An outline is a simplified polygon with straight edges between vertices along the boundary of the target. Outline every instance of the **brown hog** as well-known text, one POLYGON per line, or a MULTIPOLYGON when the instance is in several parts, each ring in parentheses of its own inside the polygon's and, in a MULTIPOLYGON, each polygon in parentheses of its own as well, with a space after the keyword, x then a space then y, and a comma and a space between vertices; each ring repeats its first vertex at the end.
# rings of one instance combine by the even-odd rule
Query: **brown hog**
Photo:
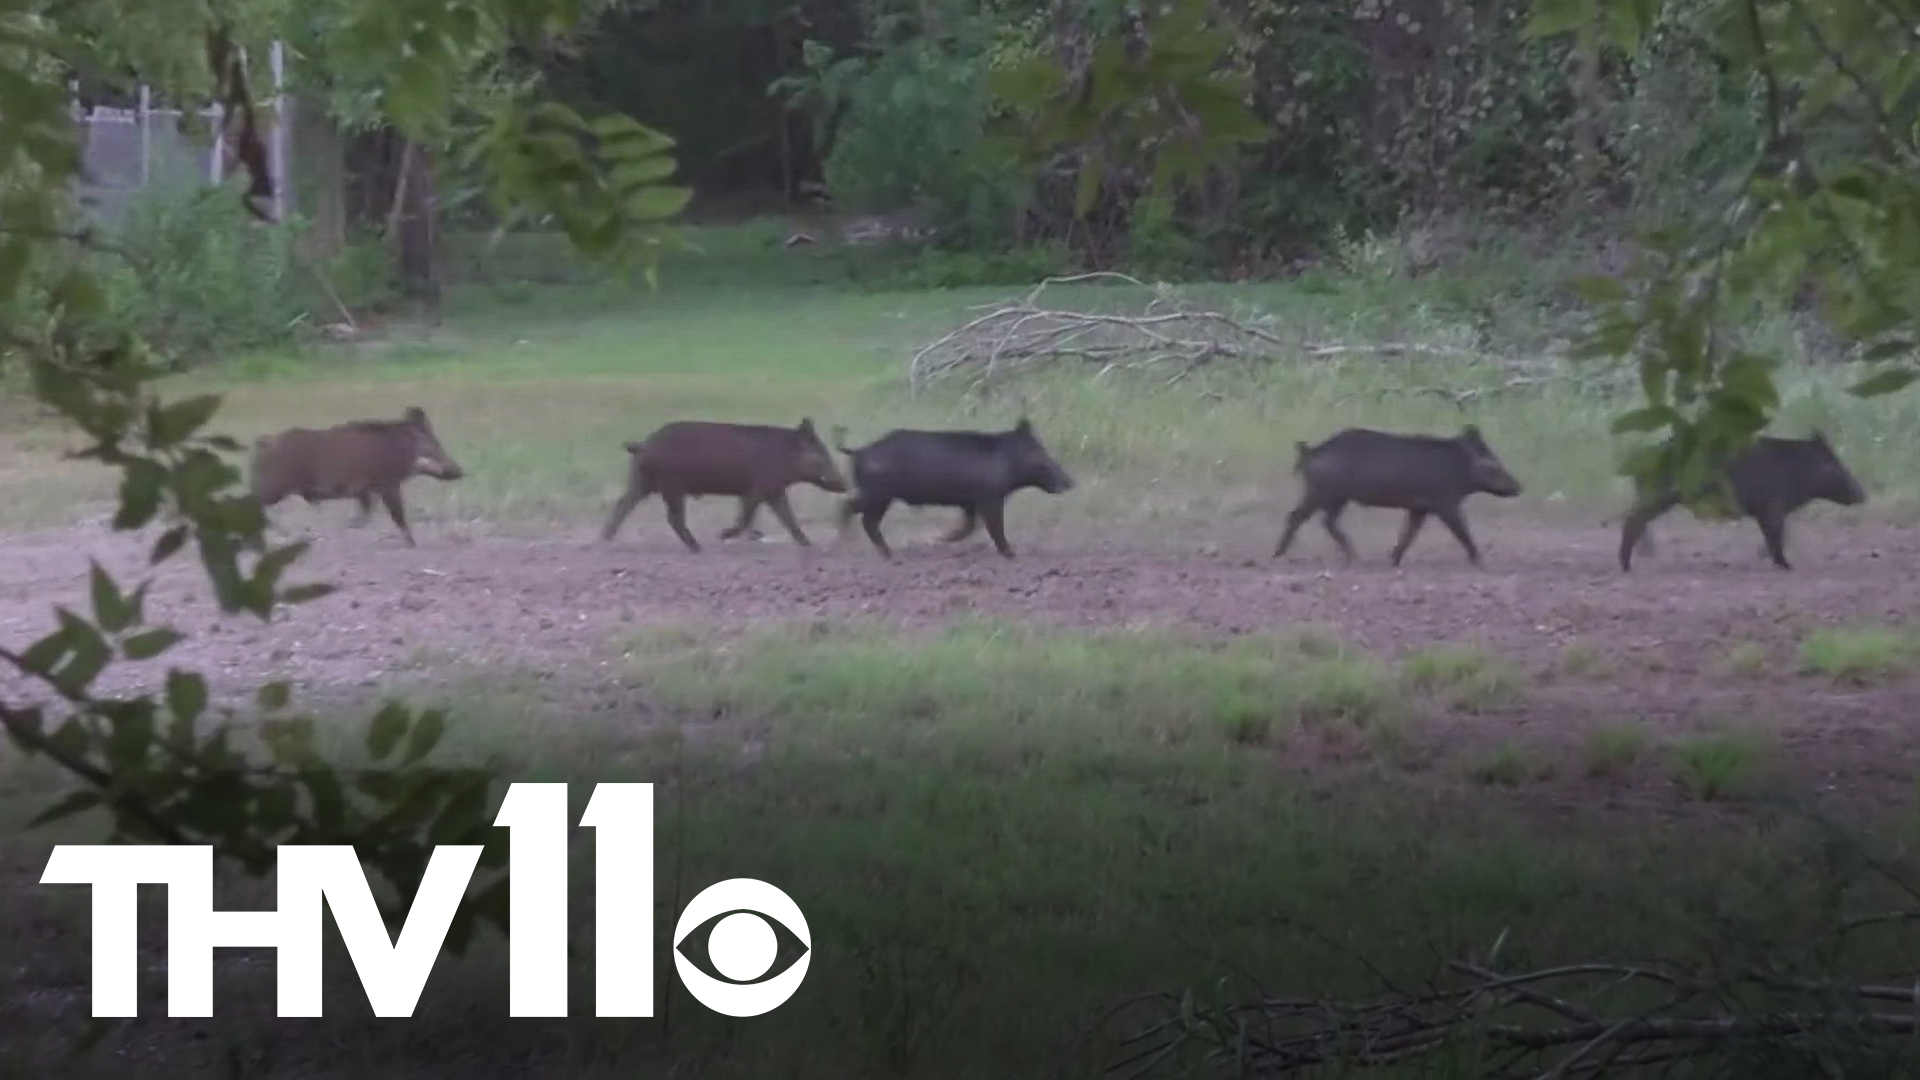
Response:
POLYGON ((365 526, 371 514, 373 497, 378 494, 409 547, 417 546, 405 517, 400 485, 416 473, 449 482, 463 478, 464 470, 445 453, 421 407, 409 406, 400 420, 354 420, 326 429, 295 428, 256 440, 252 462, 252 493, 265 510, 291 495, 300 495, 310 504, 351 497, 361 505, 353 526, 365 526))
POLYGON ((663 425, 642 442, 625 442, 630 464, 627 489, 615 506, 602 534, 603 541, 611 540, 632 510, 651 493, 661 495, 669 525, 692 553, 702 550, 685 525, 685 499, 710 495, 737 496, 741 504, 737 522, 719 535, 729 540, 750 530, 760 504, 768 504, 799 546, 812 546, 795 519, 785 489, 796 483, 808 483, 834 494, 845 493, 848 485, 808 417, 795 428, 683 420, 663 425))

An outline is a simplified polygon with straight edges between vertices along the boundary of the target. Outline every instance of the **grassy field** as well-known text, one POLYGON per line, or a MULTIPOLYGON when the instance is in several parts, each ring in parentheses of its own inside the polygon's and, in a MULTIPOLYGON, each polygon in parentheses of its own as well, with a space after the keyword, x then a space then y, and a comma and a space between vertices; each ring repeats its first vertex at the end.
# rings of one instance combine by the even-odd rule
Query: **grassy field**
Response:
MULTIPOLYGON (((678 256, 656 294, 637 284, 539 285, 520 282, 509 260, 458 296, 442 329, 384 334, 370 344, 305 356, 249 356, 176 382, 176 394, 215 388, 228 396, 219 424, 242 438, 294 424, 323 425, 343 416, 396 414, 405 403, 421 404, 472 479, 448 489, 422 482, 411 496, 427 514, 493 529, 547 532, 591 523, 617 495, 625 463, 619 444, 680 416, 789 424, 808 414, 826 431, 844 425, 855 445, 897 425, 1009 427, 1021 406, 1009 397, 984 402, 943 385, 915 398, 904 381, 912 351, 977 313, 969 309, 1018 297, 1023 288, 897 293, 835 290, 825 256, 767 246, 779 233, 742 227, 699 237, 705 254, 678 256)), ((1293 285, 1187 287, 1195 304, 1266 314, 1283 339, 1361 350, 1260 368, 1206 368, 1168 389, 1165 373, 1093 379, 1083 370, 1023 382, 1017 389, 1047 443, 1084 484, 1069 502, 1033 498, 1019 513, 1040 520, 1205 529, 1212 519, 1248 516, 1277 520, 1290 487, 1293 446, 1351 424, 1446 432, 1476 422, 1530 490, 1514 504, 1487 501, 1474 514, 1617 513, 1627 489, 1613 474, 1621 444, 1606 432, 1625 399, 1583 390, 1576 379, 1504 389, 1514 375, 1494 357, 1530 359, 1568 329, 1518 296, 1495 296, 1491 315, 1474 316, 1446 280, 1334 277, 1293 285), (1383 357, 1365 349, 1384 344, 1459 351, 1457 356, 1383 357), (1460 405, 1438 391, 1481 394, 1460 405)), ((1783 373, 1782 434, 1823 427, 1876 498, 1875 515, 1909 514, 1920 495, 1905 464, 1904 434, 1920 422, 1920 404, 1905 397, 1861 403, 1839 391, 1857 372, 1799 367, 1783 373)), ((53 468, 43 458, 65 433, 13 424, 0 441, 0 519, 15 527, 67 524, 87 513, 75 496, 104 491, 84 467, 53 468)), ((1145 298, 1125 286, 1097 284, 1050 290, 1050 304, 1141 306, 1145 298)), ((1755 335, 1793 347, 1785 322, 1757 327, 1755 335)))
MULTIPOLYGON (((379 531, 336 544, 349 508, 287 506, 285 523, 327 538, 315 557, 361 582, 357 598, 269 631, 230 630, 202 656, 243 681, 377 644, 387 660, 356 681, 305 680, 301 697, 340 715, 336 749, 354 754, 359 719, 379 694, 451 704, 453 753, 505 757, 513 780, 573 780, 576 814, 592 781, 645 780, 659 784, 661 1020, 503 1021, 505 948, 439 964, 413 1023, 371 1018, 342 955, 330 959, 326 1021, 273 1020, 271 963, 238 949, 216 974, 216 1020, 164 1020, 157 903, 147 910, 144 1019, 119 1025, 90 1059, 58 1057, 86 1019, 87 901, 82 891, 33 886, 54 839, 84 839, 95 821, 8 835, 3 1032, 14 1047, 0 1070, 62 1075, 345 1077, 426 1076, 978 1077, 1099 1075, 1164 1000, 1107 1013, 1142 995, 1190 993, 1198 1006, 1263 997, 1365 998, 1420 985, 1458 957, 1514 970, 1594 960, 1695 963, 1909 983, 1920 945, 1902 923, 1831 943, 1843 920, 1902 906, 1917 818, 1897 732, 1855 754, 1882 768, 1841 834, 1806 813, 1808 747, 1783 722, 1797 709, 1910 709, 1920 650, 1904 623, 1800 625, 1768 605, 1904 598, 1899 582, 1829 596, 1818 569, 1701 589, 1659 581, 1621 601, 1553 593, 1540 577, 1474 584, 1435 529, 1429 562, 1404 574, 1267 586, 1302 603, 1222 633, 1194 582, 1128 577, 1105 609, 1051 590, 1073 573, 1130 574, 1129 564, 1000 565, 985 554, 911 564, 868 586, 869 556, 808 579, 772 554, 680 556, 653 503, 634 515, 647 589, 629 590, 581 551, 621 486, 623 442, 678 417, 845 426, 856 443, 897 425, 1007 427, 1020 403, 906 391, 911 350, 1018 288, 906 294, 844 288, 826 256, 777 248, 778 232, 758 226, 703 234, 708 256, 670 263, 663 287, 529 282, 544 256, 530 249, 460 291, 444 325, 298 356, 241 357, 172 386, 228 395, 216 426, 238 436, 424 406, 469 479, 408 488, 421 549, 407 554, 379 531), (680 898, 730 875, 778 883, 806 910, 817 953, 800 995, 770 1016, 734 1021, 704 1011, 672 985, 664 955, 680 898), (1620 645, 1618 627, 1670 616, 1710 592, 1752 637, 1729 636, 1726 622, 1674 623, 1659 654, 1620 645), (776 587, 801 589, 779 618, 728 603, 776 587), (1429 621, 1355 640, 1416 603, 1429 621), (1546 628, 1610 604, 1569 638, 1546 628), (399 609, 431 609, 411 626, 385 621, 399 609)), ((1477 532, 1550 522, 1555 543, 1606 546, 1623 498, 1605 425, 1623 404, 1565 381, 1516 388, 1496 358, 1544 348, 1563 327, 1497 290, 1491 327, 1470 325, 1459 281, 1359 276, 1191 292, 1271 314, 1288 337, 1319 344, 1416 344, 1478 351, 1461 361, 1312 356, 1258 371, 1209 370, 1182 381, 1067 372, 1021 385, 1034 424, 1081 485, 1069 498, 1020 495, 1010 516, 1013 539, 1059 552, 1104 531, 1180 554, 1213 542, 1263 560, 1291 496, 1292 446, 1350 424, 1445 431, 1476 422, 1529 489, 1521 499, 1470 504, 1477 532), (1484 392, 1462 409, 1428 388, 1484 392)), ((56 454, 68 437, 14 409, 0 433, 0 521, 16 535, 0 618, 24 642, 73 578, 112 489, 56 454)), ((1906 465, 1915 399, 1859 403, 1842 395, 1846 371, 1788 374, 1787 433, 1823 426, 1875 499, 1866 509, 1809 511, 1824 536, 1904 521, 1920 492, 1906 465)), ((51 799, 49 772, 15 760, 0 770, 0 807, 21 822, 51 799)), ((1765 1060, 1722 1056, 1753 1077, 1813 1076, 1812 1052, 1846 1056, 1845 1042, 1815 1041, 1765 1060)), ((590 847, 578 845, 575 948, 590 948, 590 847)), ((1173 566, 1224 595, 1253 590, 1222 560, 1173 566)), ((1380 1075, 1481 1077, 1487 1062, 1457 1059, 1380 1075)), ((690 515, 703 539, 734 512, 709 499, 690 515)), ((807 528, 823 528, 829 496, 796 494, 807 528)), ((1611 1016, 1642 1002, 1615 988, 1586 997, 1611 1016)), ((236 884, 222 906, 270 905, 270 890, 236 884)), ((575 1012, 590 1009, 591 967, 575 967, 575 1012)), ((1167 1076, 1198 1064, 1186 1053, 1159 1062, 1167 1076)))

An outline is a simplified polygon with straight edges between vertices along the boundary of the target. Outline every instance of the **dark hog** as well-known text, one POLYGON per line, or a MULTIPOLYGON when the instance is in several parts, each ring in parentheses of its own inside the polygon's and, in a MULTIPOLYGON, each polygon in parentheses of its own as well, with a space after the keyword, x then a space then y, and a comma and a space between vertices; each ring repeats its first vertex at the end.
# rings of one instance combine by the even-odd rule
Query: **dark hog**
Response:
MULTIPOLYGON (((1762 554, 1783 570, 1793 569, 1785 555, 1785 532, 1788 517, 1817 499, 1843 506, 1863 505, 1869 496, 1840 459, 1822 432, 1816 430, 1810 439, 1793 439, 1759 436, 1723 469, 1740 516, 1755 520, 1763 537, 1762 554)), ((1618 560, 1623 572, 1630 571, 1632 553, 1640 546, 1652 552, 1652 538, 1645 533, 1651 523, 1681 503, 1681 497, 1670 484, 1638 499, 1623 521, 1618 560)))
POLYGON ((294 428, 256 440, 252 460, 252 493, 264 510, 294 494, 310 503, 353 497, 361 508, 352 525, 365 526, 371 514, 373 497, 378 496, 409 546, 417 546, 407 523, 400 486, 416 473, 449 482, 463 478, 464 470, 444 451, 423 409, 409 406, 400 420, 356 420, 325 429, 294 428))
POLYGON ((856 493, 841 504, 840 527, 843 534, 854 516, 859 515, 866 535, 884 557, 893 558, 879 525, 895 500, 913 507, 937 506, 958 508, 963 515, 956 528, 943 538, 947 543, 965 540, 982 521, 999 554, 1010 559, 1015 554, 1003 531, 1006 499, 1024 487, 1058 495, 1072 489, 1076 483, 1044 447, 1025 416, 1014 428, 1003 432, 893 430, 861 449, 837 448, 850 457, 856 493))
POLYGON ((803 481, 836 495, 849 489, 830 452, 815 431, 811 418, 804 418, 796 428, 699 421, 677 421, 661 426, 643 441, 624 443, 630 459, 627 489, 615 505, 601 537, 610 541, 632 510, 652 493, 661 495, 669 525, 692 553, 702 550, 685 525, 685 500, 710 495, 738 497, 740 504, 738 521, 719 535, 729 540, 750 530, 760 505, 768 505, 800 546, 812 546, 793 515, 785 489, 803 481))
POLYGON ((1468 425, 1452 437, 1398 434, 1363 428, 1347 428, 1314 447, 1298 442, 1294 472, 1303 479, 1305 491, 1290 514, 1272 557, 1284 555, 1299 528, 1316 512, 1322 512, 1325 529, 1337 543, 1347 564, 1354 561, 1352 546, 1337 521, 1349 502, 1367 507, 1405 510, 1407 516, 1391 557, 1397 567, 1429 516, 1438 517, 1463 547, 1471 564, 1480 565, 1480 554, 1460 509, 1466 497, 1478 492, 1509 499, 1523 493, 1522 485, 1504 466, 1475 425, 1468 425))

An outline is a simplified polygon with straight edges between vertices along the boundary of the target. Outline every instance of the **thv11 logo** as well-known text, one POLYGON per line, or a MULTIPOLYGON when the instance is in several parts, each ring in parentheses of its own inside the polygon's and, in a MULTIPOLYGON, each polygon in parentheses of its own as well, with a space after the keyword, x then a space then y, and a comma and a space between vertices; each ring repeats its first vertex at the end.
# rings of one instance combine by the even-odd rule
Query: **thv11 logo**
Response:
MULTIPOLYGON (((278 909, 213 911, 211 846, 56 845, 40 882, 92 886, 92 1016, 137 1016, 136 888, 143 883, 167 886, 167 985, 169 1017, 210 1017, 212 1010, 212 956, 216 947, 269 947, 276 950, 278 1016, 322 1016, 322 900, 331 911, 372 1008, 381 1017, 411 1017, 482 852, 480 845, 436 845, 399 936, 390 940, 359 859, 350 845, 283 845, 277 850, 278 909)), ((813 946, 805 917, 787 893, 761 880, 734 877, 708 886, 683 908, 673 933, 675 970, 689 993, 715 1012, 740 1017, 763 1015, 790 999, 806 976, 813 946), (721 979, 697 970, 678 946, 710 921, 709 956, 721 979), (781 923, 805 950, 786 971, 767 977, 780 949, 769 918, 781 923)), ((597 784, 580 823, 595 830, 595 1016, 644 1018, 654 1016, 654 803, 651 783, 597 784)), ((510 1017, 568 1016, 567 783, 511 784, 494 824, 508 829, 510 1017)))

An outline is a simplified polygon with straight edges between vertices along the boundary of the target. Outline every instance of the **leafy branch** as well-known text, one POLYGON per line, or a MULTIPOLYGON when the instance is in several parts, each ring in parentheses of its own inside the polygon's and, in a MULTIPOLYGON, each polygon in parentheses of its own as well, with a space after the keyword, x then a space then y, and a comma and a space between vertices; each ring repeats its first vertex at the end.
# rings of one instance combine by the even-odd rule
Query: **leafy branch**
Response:
MULTIPOLYGON (((1615 434, 1665 435, 1628 453, 1620 472, 1640 482, 1672 480, 1696 510, 1722 514, 1730 507, 1721 467, 1767 427, 1781 403, 1774 376, 1781 358, 1740 344, 1739 323, 1763 305, 1787 303, 1809 283, 1817 286, 1827 318, 1858 343, 1860 358, 1881 367, 1848 388, 1856 397, 1874 397, 1900 390, 1920 377, 1910 359, 1920 341, 1920 291, 1913 267, 1920 264, 1920 204, 1920 133, 1906 89, 1914 72, 1909 20, 1881 0, 1724 0, 1706 45, 1734 71, 1751 71, 1761 89, 1764 136, 1732 205, 1717 224, 1693 235, 1658 232, 1648 238, 1648 258, 1626 275, 1577 283, 1594 308, 1593 326, 1574 354, 1584 359, 1630 362, 1638 368, 1644 401, 1614 420, 1615 434)), ((1531 30, 1540 35, 1577 34, 1587 49, 1604 42, 1628 54, 1645 48, 1661 10, 1657 3, 1601 4, 1591 0, 1539 0, 1531 30)))
MULTIPOLYGON (((246 708, 216 707, 204 676, 176 664, 145 693, 115 693, 100 689, 112 665, 160 660, 185 637, 148 613, 154 570, 193 548, 221 613, 270 620, 278 607, 317 601, 332 592, 331 584, 283 580, 308 545, 268 543, 264 515, 225 456, 242 450, 232 438, 206 432, 222 401, 213 393, 167 401, 148 388, 163 372, 138 339, 88 340, 105 309, 101 289, 83 262, 71 259, 36 303, 22 297, 28 269, 49 244, 94 241, 67 221, 81 157, 60 67, 39 62, 47 54, 79 59, 98 51, 44 18, 1 17, 0 71, 0 300, 12 323, 44 325, 44 335, 8 335, 8 344, 31 376, 33 394, 89 440, 67 457, 97 462, 119 473, 115 532, 154 530, 144 579, 129 587, 96 562, 88 568, 90 614, 56 605, 54 628, 24 648, 0 650, 0 665, 17 678, 0 699, 0 727, 20 751, 56 766, 69 782, 32 822, 38 827, 93 810, 109 816, 108 841, 206 844, 253 876, 271 872, 280 843, 349 844, 392 889, 380 899, 389 914, 408 903, 436 844, 480 844, 483 869, 504 869, 506 841, 492 825, 498 763, 451 767, 433 762, 449 722, 445 713, 384 703, 365 725, 366 765, 348 769, 317 750, 314 717, 292 712, 287 682, 258 686, 246 708)), ((588 122, 567 110, 509 94, 489 104, 493 121, 472 147, 503 210, 546 209, 562 219, 575 243, 593 253, 621 257, 659 243, 645 228, 679 213, 690 192, 663 182, 675 171, 671 139, 620 116, 588 122)), ((517 41, 554 37, 577 23, 603 0, 495 0, 475 5, 337 0, 328 13, 302 12, 330 27, 331 59, 368 77, 388 118, 424 137, 451 114, 459 74, 517 41)), ((197 38, 235 171, 245 174, 244 208, 264 219, 276 184, 256 122, 237 26, 215 19, 197 38)), ((479 924, 505 925, 505 881, 495 880, 459 910, 448 945, 460 952, 479 924)), ((104 13, 85 7, 71 14, 88 28, 104 13)))

